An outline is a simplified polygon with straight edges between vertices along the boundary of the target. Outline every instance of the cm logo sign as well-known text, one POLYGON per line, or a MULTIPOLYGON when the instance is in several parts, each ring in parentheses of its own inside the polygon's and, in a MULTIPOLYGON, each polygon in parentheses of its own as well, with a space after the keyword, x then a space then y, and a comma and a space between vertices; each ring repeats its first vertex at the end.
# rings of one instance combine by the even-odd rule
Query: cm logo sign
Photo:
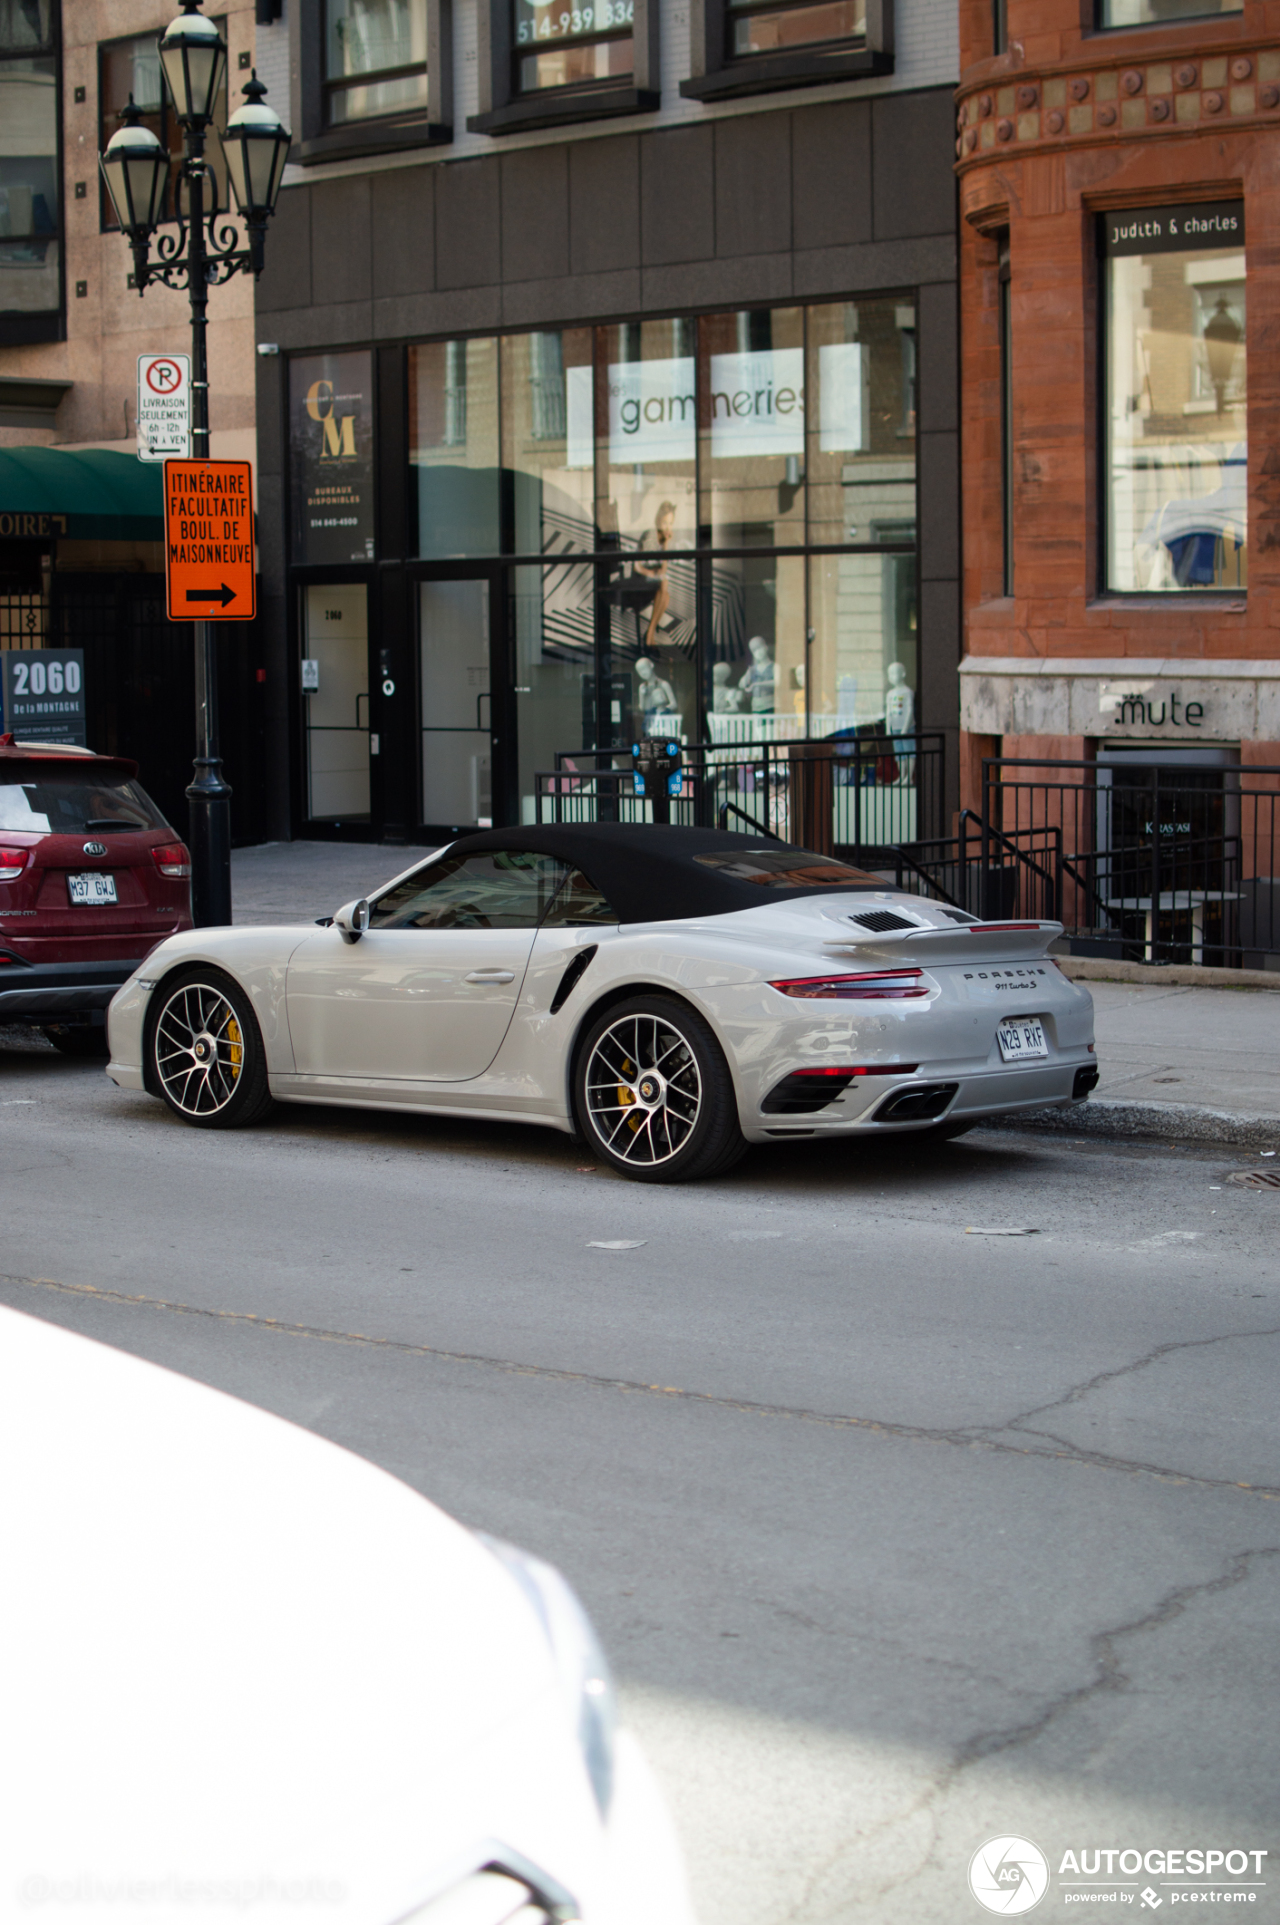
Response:
POLYGON ((322 427, 321 459, 356 458, 354 414, 339 416, 335 413, 335 397, 332 383, 322 379, 312 383, 306 393, 305 405, 308 415, 322 427))

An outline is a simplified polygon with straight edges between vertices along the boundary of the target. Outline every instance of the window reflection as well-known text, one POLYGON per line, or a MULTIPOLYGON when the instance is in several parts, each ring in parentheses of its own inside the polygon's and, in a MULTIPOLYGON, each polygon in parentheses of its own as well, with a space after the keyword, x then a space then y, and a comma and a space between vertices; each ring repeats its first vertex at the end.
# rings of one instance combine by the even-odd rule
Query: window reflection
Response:
POLYGON ((0 310, 15 314, 56 313, 61 303, 59 156, 55 30, 51 0, 0 0, 0 310))
POLYGON ((1235 203, 1210 207, 1108 216, 1109 514, 1109 586, 1124 591, 1165 592, 1203 588, 1240 589, 1247 585, 1246 299, 1242 209, 1235 203), (1209 242, 1233 227, 1233 244, 1185 249, 1168 243, 1198 230, 1209 242))
POLYGON ((803 308, 747 311, 704 317, 699 328, 699 421, 702 464, 702 539, 716 546, 738 547, 798 544, 804 540, 803 464, 805 394, 803 308))
POLYGON ((916 320, 913 302, 882 299, 817 306, 809 311, 809 392, 814 399, 806 414, 806 475, 810 542, 824 545, 912 542, 915 538, 916 320))
POLYGON ((514 551, 523 554, 589 552, 595 547, 592 330, 580 328, 505 336, 501 342, 502 460, 513 479, 514 551))
POLYGON ((1100 0, 1099 25, 1106 27, 1120 27, 1242 12, 1244 0, 1100 0))
POLYGON ((476 557, 497 553, 501 547, 498 397, 498 343, 493 337, 430 343, 410 349, 410 459, 416 484, 419 552, 445 558, 476 557))
POLYGON ((427 33, 426 0, 327 0, 325 46, 326 104, 329 124, 336 125, 427 106, 427 33))

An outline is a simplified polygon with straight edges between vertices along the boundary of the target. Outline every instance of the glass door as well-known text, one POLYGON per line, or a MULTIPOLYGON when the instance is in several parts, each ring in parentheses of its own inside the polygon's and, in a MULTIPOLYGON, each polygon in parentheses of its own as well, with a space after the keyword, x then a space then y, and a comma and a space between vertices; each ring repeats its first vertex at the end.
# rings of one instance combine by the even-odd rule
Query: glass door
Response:
POLYGON ((362 584, 308 585, 303 592, 302 684, 306 738, 307 814, 309 822, 337 827, 371 823, 367 588, 362 584))
POLYGON ((487 577, 424 581, 419 583, 419 636, 421 701, 422 821, 426 826, 450 830, 493 826, 493 776, 490 583, 487 577))

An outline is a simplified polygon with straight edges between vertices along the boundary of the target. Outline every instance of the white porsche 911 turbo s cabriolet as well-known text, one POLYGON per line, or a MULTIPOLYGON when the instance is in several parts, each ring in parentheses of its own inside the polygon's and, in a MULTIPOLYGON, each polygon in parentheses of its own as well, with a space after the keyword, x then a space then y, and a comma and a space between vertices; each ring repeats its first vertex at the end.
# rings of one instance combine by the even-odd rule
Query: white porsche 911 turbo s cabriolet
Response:
POLYGON ((464 837, 320 926, 195 929, 159 943, 109 1007, 110 1075, 121 1087, 148 1090, 194 1126, 229 1127, 253 1123, 277 1100, 527 1121, 581 1134, 591 1149, 627 1176, 655 1182, 705 1177, 730 1167, 749 1141, 922 1131, 955 1136, 984 1118, 1081 1101, 1097 1081, 1090 996, 1064 976, 1046 952, 1062 925, 1049 921, 985 922, 960 909, 888 886, 880 876, 788 845, 710 830, 597 824, 486 831, 464 837))

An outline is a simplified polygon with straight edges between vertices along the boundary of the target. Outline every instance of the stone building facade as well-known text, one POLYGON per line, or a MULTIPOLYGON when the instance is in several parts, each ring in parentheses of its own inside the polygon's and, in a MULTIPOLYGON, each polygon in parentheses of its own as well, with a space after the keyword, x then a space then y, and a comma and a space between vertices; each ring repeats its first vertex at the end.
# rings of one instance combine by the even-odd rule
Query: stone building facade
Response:
POLYGON ((1280 766, 1280 348, 1273 320, 1280 294, 1280 9, 1264 0, 1008 0, 962 0, 956 155, 961 221, 965 657, 960 671, 964 800, 976 804, 983 756, 1120 757, 1280 766))

